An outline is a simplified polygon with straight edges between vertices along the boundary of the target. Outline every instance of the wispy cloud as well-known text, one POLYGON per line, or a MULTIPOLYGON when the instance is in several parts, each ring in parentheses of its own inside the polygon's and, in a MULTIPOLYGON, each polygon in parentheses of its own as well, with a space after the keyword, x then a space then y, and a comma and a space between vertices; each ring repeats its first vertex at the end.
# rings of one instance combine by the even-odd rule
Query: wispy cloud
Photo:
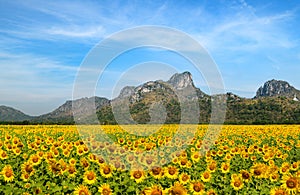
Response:
POLYGON ((57 35, 69 37, 77 37, 81 38, 82 37, 86 38, 93 37, 103 37, 105 31, 103 27, 99 26, 100 27, 87 27, 88 29, 84 28, 86 27, 79 26, 75 26, 75 27, 64 28, 60 28, 54 27, 48 30, 46 30, 46 33, 53 35, 57 35))
POLYGON ((232 16, 211 27, 209 31, 200 33, 194 36, 198 37, 199 41, 212 51, 220 49, 225 50, 223 49, 252 51, 259 49, 274 48, 274 47, 283 48, 291 48, 295 46, 295 42, 292 40, 281 26, 280 23, 283 21, 287 21, 293 18, 294 12, 287 12, 274 15, 258 17, 259 16, 244 14, 239 14, 239 16, 232 16))

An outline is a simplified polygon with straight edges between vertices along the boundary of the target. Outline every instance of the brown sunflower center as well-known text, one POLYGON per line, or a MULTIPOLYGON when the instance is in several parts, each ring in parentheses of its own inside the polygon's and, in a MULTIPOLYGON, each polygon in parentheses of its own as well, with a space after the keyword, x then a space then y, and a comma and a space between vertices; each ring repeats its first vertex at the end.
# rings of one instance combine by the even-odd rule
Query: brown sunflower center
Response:
POLYGON ((142 177, 142 175, 141 171, 135 171, 133 175, 134 177, 134 178, 138 179, 142 177))
POLYGON ((108 167, 105 167, 103 170, 103 171, 105 174, 109 174, 111 171, 112 170, 108 167))
POLYGON ((238 180, 239 181, 235 181, 234 184, 235 187, 240 187, 241 186, 241 182, 238 180))
POLYGON ((170 175, 174 175, 176 172, 175 168, 170 168, 168 171, 170 175))
POLYGON ((183 195, 184 193, 182 189, 180 188, 173 188, 175 189, 171 190, 171 195, 183 195))
POLYGON ((183 166, 187 164, 187 160, 186 159, 182 159, 181 162, 182 167, 183 166))
POLYGON ((209 167, 209 168, 211 171, 215 169, 217 167, 213 164, 212 163, 209 167))
POLYGON ((78 194, 81 195, 88 195, 88 193, 84 190, 80 190, 78 194))
POLYGON ((90 164, 86 161, 83 161, 82 163, 83 167, 88 167, 89 165, 90 164))
POLYGON ((287 180, 286 183, 287 187, 290 188, 295 188, 296 187, 296 183, 297 181, 295 179, 291 178, 287 180))
POLYGON ((93 174, 91 173, 92 174, 88 174, 87 179, 89 180, 93 180, 95 178, 93 174))
POLYGON ((208 174, 210 173, 205 172, 203 176, 205 179, 208 179, 210 175, 208 174))
POLYGON ((31 173, 33 170, 32 166, 28 165, 26 165, 25 170, 27 173, 31 173))
POLYGON ((103 189, 102 192, 103 195, 109 195, 110 194, 110 190, 108 189, 103 189))
POLYGON ((189 176, 187 175, 183 175, 182 180, 183 181, 187 181, 189 178, 189 176))
POLYGON ((203 189, 202 188, 201 184, 198 183, 193 185, 193 189, 195 192, 199 192, 203 189))
POLYGON ((162 191, 158 189, 156 189, 152 191, 151 195, 162 195, 162 191))
POLYGON ((162 169, 160 167, 156 167, 152 169, 152 173, 155 175, 159 175, 162 169))
POLYGON ((245 179, 249 179, 250 177, 249 173, 245 172, 242 173, 242 178, 245 179))
POLYGON ((25 179, 28 179, 29 177, 28 173, 27 175, 26 173, 24 176, 25 179))
POLYGON ((257 176, 261 175, 262 171, 260 169, 256 169, 255 171, 254 169, 254 174, 257 176))
POLYGON ((283 190, 279 190, 275 192, 275 195, 285 195, 285 192, 283 190))
POLYGON ((5 172, 5 176, 8 177, 8 178, 13 176, 13 174, 11 170, 9 170, 5 172))
POLYGON ((36 163, 38 162, 38 157, 34 156, 32 160, 35 164, 36 163))
POLYGON ((152 159, 148 159, 146 160, 147 164, 150 164, 154 161, 152 159))
POLYGON ((70 175, 71 174, 75 173, 75 168, 74 167, 70 167, 69 170, 70 175))

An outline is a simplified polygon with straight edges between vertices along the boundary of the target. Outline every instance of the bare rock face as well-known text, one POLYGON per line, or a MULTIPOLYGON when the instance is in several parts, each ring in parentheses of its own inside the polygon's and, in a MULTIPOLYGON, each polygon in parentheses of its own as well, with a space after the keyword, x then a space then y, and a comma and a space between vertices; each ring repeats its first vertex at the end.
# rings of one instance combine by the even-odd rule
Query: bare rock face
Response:
POLYGON ((273 80, 268 81, 262 86, 257 90, 255 98, 264 97, 282 96, 292 98, 299 95, 300 93, 298 90, 297 90, 287 82, 286 81, 276 80, 273 79, 273 80))
POLYGON ((134 92, 135 87, 133 86, 127 86, 125 87, 121 90, 119 95, 118 98, 123 98, 131 96, 134 92))
POLYGON ((184 72, 180 74, 177 73, 172 76, 167 82, 171 85, 176 89, 178 90, 183 89, 187 87, 191 87, 190 86, 194 87, 194 86, 191 73, 189 72, 184 72))
POLYGON ((153 92, 158 93, 158 91, 161 95, 170 96, 178 95, 184 97, 182 98, 195 99, 198 97, 204 97, 205 95, 201 90, 195 87, 193 82, 191 73, 186 71, 186 72, 174 74, 168 81, 156 80, 158 81, 150 81, 136 87, 129 86, 125 87, 121 90, 120 95, 114 100, 112 101, 116 101, 126 98, 124 99, 129 99, 131 103, 137 102, 143 99, 146 95, 151 93, 153 92))

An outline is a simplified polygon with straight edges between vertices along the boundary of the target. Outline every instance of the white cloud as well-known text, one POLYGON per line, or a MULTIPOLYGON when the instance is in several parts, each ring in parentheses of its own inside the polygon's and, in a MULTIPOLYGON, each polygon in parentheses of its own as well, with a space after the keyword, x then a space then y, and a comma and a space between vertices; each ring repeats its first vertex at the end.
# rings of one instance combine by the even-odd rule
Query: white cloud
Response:
POLYGON ((92 37, 94 38, 98 37, 103 37, 105 31, 103 27, 99 26, 98 28, 97 26, 93 27, 75 26, 76 27, 65 28, 57 27, 53 27, 48 30, 44 31, 47 33, 53 35, 57 35, 69 37, 88 38, 92 37))
POLYGON ((206 32, 202 32, 194 34, 202 44, 207 48, 212 51, 217 50, 227 50, 248 51, 246 52, 270 48, 291 48, 295 46, 294 40, 290 40, 289 35, 281 25, 282 21, 287 21, 293 19, 294 14, 292 11, 266 16, 258 16, 251 14, 241 12, 237 14, 226 17, 218 23, 212 26, 208 27, 210 29, 206 32))

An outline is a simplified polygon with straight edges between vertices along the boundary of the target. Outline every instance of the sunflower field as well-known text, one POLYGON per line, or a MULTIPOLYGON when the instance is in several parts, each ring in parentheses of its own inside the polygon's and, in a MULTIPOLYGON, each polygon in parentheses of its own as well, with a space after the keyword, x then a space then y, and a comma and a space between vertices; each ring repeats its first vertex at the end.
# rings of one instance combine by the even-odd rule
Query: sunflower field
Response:
POLYGON ((129 194, 156 195, 170 194, 174 195, 193 194, 197 195, 204 194, 210 195, 217 194, 269 194, 273 195, 300 194, 300 126, 294 125, 264 125, 260 126, 242 125, 224 125, 217 139, 203 153, 204 139, 209 125, 165 125, 158 127, 152 125, 153 132, 144 126, 130 126, 130 131, 118 126, 105 125, 100 128, 98 126, 34 125, 21 126, 3 125, 0 128, 0 194, 74 194, 78 195, 99 194, 107 195, 112 194, 124 195, 129 194))

